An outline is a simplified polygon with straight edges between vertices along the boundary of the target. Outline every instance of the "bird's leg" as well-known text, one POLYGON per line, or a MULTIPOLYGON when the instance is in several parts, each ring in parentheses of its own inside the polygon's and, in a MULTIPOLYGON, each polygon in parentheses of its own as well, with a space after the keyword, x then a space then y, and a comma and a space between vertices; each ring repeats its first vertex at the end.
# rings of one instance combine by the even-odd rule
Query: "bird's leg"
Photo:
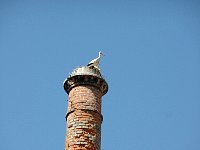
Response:
POLYGON ((100 71, 100 68, 98 66, 94 66, 94 68, 100 71))
POLYGON ((93 66, 89 66, 90 69, 93 69, 95 67, 93 66))

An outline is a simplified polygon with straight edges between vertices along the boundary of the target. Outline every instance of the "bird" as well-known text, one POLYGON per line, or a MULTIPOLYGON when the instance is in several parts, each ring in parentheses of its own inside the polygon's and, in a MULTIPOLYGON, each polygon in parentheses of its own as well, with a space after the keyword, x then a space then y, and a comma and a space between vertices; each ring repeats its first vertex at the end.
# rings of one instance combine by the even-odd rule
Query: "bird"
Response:
POLYGON ((89 62, 87 66, 89 67, 93 67, 97 69, 99 69, 99 62, 103 55, 104 55, 100 50, 99 52, 99 56, 91 61, 89 62))

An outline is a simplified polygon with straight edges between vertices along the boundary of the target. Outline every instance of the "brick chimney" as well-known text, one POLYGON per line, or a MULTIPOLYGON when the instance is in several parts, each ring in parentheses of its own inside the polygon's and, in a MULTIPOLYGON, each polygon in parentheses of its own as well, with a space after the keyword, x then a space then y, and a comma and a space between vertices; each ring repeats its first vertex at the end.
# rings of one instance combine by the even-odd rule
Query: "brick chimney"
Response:
POLYGON ((64 82, 64 88, 68 95, 69 95, 68 100, 68 110, 66 116, 67 125, 66 130, 66 135, 65 150, 100 150, 101 142, 101 124, 103 120, 103 117, 101 113, 101 97, 108 92, 108 86, 106 82, 103 78, 99 70, 93 67, 83 66, 85 67, 80 67, 76 68, 64 82))

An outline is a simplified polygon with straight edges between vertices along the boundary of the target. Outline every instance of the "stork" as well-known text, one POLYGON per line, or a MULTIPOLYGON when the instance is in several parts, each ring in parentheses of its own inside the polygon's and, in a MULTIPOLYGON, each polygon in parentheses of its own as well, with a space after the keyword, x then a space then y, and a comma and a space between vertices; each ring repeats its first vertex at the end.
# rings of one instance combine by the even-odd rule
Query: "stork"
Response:
POLYGON ((93 67, 97 69, 99 69, 99 62, 101 58, 103 55, 103 54, 100 50, 99 55, 99 56, 91 61, 89 62, 87 66, 89 67, 93 67))

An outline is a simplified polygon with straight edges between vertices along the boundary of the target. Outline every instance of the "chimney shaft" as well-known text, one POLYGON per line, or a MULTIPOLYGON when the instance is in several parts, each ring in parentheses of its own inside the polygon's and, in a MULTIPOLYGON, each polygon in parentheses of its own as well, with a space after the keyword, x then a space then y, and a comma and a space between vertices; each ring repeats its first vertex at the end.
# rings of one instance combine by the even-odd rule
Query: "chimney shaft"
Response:
POLYGON ((101 98, 108 90, 108 86, 106 82, 102 77, 98 69, 94 68, 90 68, 86 66, 87 67, 80 67, 74 70, 69 77, 65 80, 64 84, 64 88, 69 95, 68 100, 68 110, 66 115, 67 127, 66 139, 65 146, 65 150, 100 150, 101 142, 101 125, 103 118, 101 112, 101 98))

